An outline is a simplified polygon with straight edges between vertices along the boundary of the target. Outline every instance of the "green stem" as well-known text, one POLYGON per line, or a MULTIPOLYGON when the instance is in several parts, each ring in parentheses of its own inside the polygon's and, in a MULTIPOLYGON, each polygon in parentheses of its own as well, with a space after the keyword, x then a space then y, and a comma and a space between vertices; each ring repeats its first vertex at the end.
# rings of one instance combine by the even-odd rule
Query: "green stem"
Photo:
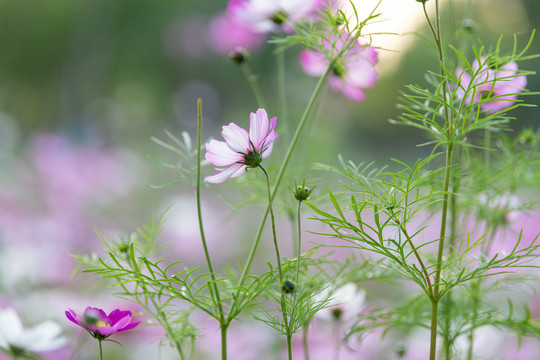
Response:
MULTIPOLYGON (((327 77, 334 65, 333 61, 319 80, 308 103, 300 121, 297 126, 296 130, 277 175, 272 191, 272 199, 275 197, 280 185, 285 171, 288 165, 299 139, 315 101, 326 80, 327 77)), ((267 206, 260 224, 254 243, 253 243, 249 254, 243 269, 240 280, 239 287, 243 285, 248 272, 252 264, 255 253, 258 247, 263 230, 269 211, 269 206, 267 206)))
POLYGON ((472 301, 471 310, 472 308, 471 328, 469 334, 469 344, 467 356, 467 360, 473 360, 474 340, 474 329, 475 331, 478 316, 479 300, 479 290, 481 282, 479 278, 477 281, 473 281, 471 285, 471 293, 472 301))
POLYGON ((197 168, 196 191, 196 200, 199 229, 204 251, 207 264, 210 274, 215 297, 219 313, 218 318, 222 335, 222 360, 227 360, 226 343, 223 342, 224 338, 226 341, 226 334, 222 333, 227 331, 228 326, 222 326, 226 323, 218 287, 216 283, 216 279, 209 252, 206 240, 203 222, 200 193, 201 181, 201 151, 202 117, 202 100, 198 98, 197 105, 198 122, 197 137, 197 168))
POLYGON ((440 282, 442 266, 442 262, 446 233, 447 216, 449 200, 449 187, 451 171, 453 148, 453 143, 449 143, 446 152, 446 159, 443 192, 443 198, 439 244, 436 267, 432 305, 432 311, 431 334, 431 339, 430 360, 435 360, 436 356, 437 319, 437 315, 438 303, 440 299, 440 282))
POLYGON ((248 82, 249 83, 256 98, 257 103, 260 108, 265 108, 265 102, 260 88, 257 81, 257 77, 252 73, 251 69, 247 63, 243 62, 241 65, 242 70, 248 82))
POLYGON ((305 360, 309 360, 309 352, 308 335, 308 331, 309 319, 308 322, 303 325, 303 329, 302 340, 304 352, 305 360))
POLYGON ((265 176, 267 185, 267 191, 269 207, 270 213, 273 239, 277 261, 279 275, 280 283, 282 283, 283 279, 280 254, 277 239, 275 223, 275 219, 273 211, 272 202, 272 198, 271 187, 268 173, 261 165, 257 165, 263 172, 265 176))
MULTIPOLYGON (((460 176, 454 171, 451 178, 452 186, 452 192, 450 195, 450 227, 449 246, 454 249, 456 245, 455 241, 457 237, 457 231, 458 209, 457 198, 456 194, 459 192, 461 183, 460 182, 460 176)), ((445 316, 444 321, 443 342, 445 358, 447 360, 451 360, 452 356, 451 350, 452 340, 451 341, 452 309, 453 305, 452 292, 450 291, 445 295, 444 310, 445 316)), ((461 152, 458 147, 455 152, 455 163, 461 163, 461 152)))
POLYGON ((297 239, 298 239, 297 243, 296 256, 297 260, 296 269, 296 275, 295 282, 298 286, 300 269, 301 245, 301 207, 302 201, 300 200, 298 201, 297 218, 297 239))
MULTIPOLYGON (((430 355, 430 360, 435 360, 437 351, 438 306, 440 299, 440 282, 442 266, 442 260, 446 235, 446 229, 449 200, 449 188, 452 165, 452 160, 454 140, 454 122, 450 112, 449 105, 445 105, 445 125, 447 138, 448 142, 446 152, 446 158, 443 191, 442 214, 436 267, 432 303, 431 326, 430 355)), ((440 12, 440 0, 435 0, 436 12, 436 27, 435 29, 427 13, 425 2, 423 2, 423 10, 433 35, 436 45, 439 57, 439 61, 441 76, 443 76, 445 67, 444 62, 444 56, 441 39, 440 12)), ((447 82, 443 80, 445 82, 442 87, 443 97, 445 103, 449 101, 448 97, 447 82)))
POLYGON ((102 344, 102 340, 100 339, 98 339, 99 347, 100 360, 103 360, 103 355, 102 344))
POLYGON ((437 334, 437 325, 438 303, 439 303, 438 299, 433 298, 431 301, 432 305, 431 321, 431 325, 430 348, 430 355, 429 359, 432 360, 436 360, 436 356, 437 334))
POLYGON ((221 353, 222 359, 227 359, 227 334, 228 324, 222 324, 220 325, 221 337, 221 353))
POLYGON ((273 239, 277 261, 278 270, 279 276, 279 280, 280 302, 284 325, 285 327, 287 340, 288 356, 289 360, 292 359, 292 337, 291 330, 289 324, 286 310, 285 295, 282 287, 283 283, 283 276, 281 263, 281 259, 277 239, 275 221, 272 204, 272 198, 271 187, 268 173, 260 164, 259 167, 263 172, 266 178, 268 200, 270 213, 273 239))

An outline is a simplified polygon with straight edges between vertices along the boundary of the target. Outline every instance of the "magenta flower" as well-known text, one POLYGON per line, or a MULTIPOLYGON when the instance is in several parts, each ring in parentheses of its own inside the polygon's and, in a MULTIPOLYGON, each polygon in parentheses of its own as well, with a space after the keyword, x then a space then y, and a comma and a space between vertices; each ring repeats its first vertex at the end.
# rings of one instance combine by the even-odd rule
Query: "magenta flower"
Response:
POLYGON ((485 58, 481 57, 479 62, 477 58, 472 65, 473 76, 460 67, 456 71, 459 81, 458 94, 465 98, 470 105, 481 101, 480 106, 481 110, 492 114, 503 110, 511 106, 517 99, 518 94, 524 89, 527 84, 526 75, 518 75, 518 65, 514 62, 509 62, 498 69, 494 69, 490 67, 485 58))
POLYGON ((118 309, 114 310, 108 315, 101 309, 90 307, 86 307, 82 316, 78 315, 71 309, 65 312, 67 318, 72 322, 86 329, 92 336, 101 341, 116 333, 123 332, 134 328, 140 324, 140 322, 132 322, 132 313, 129 311, 122 311, 118 309))
POLYGON ((376 83, 378 79, 377 73, 375 69, 375 65, 378 61, 378 55, 376 49, 370 46, 362 45, 357 39, 351 38, 349 34, 344 34, 339 37, 330 35, 328 38, 322 41, 321 51, 309 50, 302 51, 299 56, 299 61, 303 69, 308 75, 315 76, 320 76, 324 74, 330 63, 333 58, 339 57, 334 66, 333 71, 329 76, 329 80, 330 86, 333 90, 341 92, 347 97, 352 100, 360 102, 365 101, 366 97, 364 90, 373 87, 376 83))
MULTIPOLYGON (((231 16, 239 21, 249 25, 257 32, 262 33, 268 33, 276 30, 285 20, 289 23, 296 23, 307 17, 311 16, 319 9, 323 8, 326 1, 322 0, 231 0, 228 4, 228 11, 231 16)), ((290 28, 285 29, 290 30, 290 28)))
POLYGON ((273 147, 273 142, 279 136, 274 131, 276 123, 276 117, 269 120, 265 109, 259 108, 256 113, 251 113, 250 117, 249 132, 233 123, 223 127, 222 136, 225 142, 212 139, 206 146, 206 151, 205 158, 212 164, 223 168, 216 168, 218 172, 205 178, 205 181, 212 183, 221 183, 231 177, 236 177, 246 172, 248 168, 258 167, 262 160, 271 154, 273 147))

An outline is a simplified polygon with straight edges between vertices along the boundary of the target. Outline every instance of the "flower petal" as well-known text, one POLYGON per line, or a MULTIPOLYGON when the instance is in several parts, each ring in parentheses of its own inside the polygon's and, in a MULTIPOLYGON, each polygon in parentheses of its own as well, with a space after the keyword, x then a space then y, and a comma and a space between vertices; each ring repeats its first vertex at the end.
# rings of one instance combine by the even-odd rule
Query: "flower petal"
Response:
POLYGON ((60 337, 61 331, 61 327, 57 324, 51 321, 46 321, 27 331, 21 339, 20 346, 25 349, 36 352, 53 350, 61 347, 65 345, 68 340, 64 337, 60 337))
POLYGON ((211 183, 222 183, 230 177, 235 177, 241 175, 241 172, 238 172, 242 169, 248 168, 243 164, 235 163, 223 169, 221 169, 216 173, 205 177, 204 181, 211 183))
POLYGON ((127 318, 127 323, 131 322, 132 317, 132 313, 129 311, 122 311, 118 309, 116 309, 110 313, 107 317, 107 321, 106 322, 111 326, 115 326, 118 322, 122 322, 126 321, 127 318))
POLYGON ((11 308, 7 308, 0 312, 0 333, 4 338, 7 343, 12 343, 18 339, 23 335, 23 327, 19 317, 15 311, 11 308))
POLYGON ((300 64, 302 68, 308 75, 315 76, 320 76, 324 74, 327 68, 329 63, 323 54, 312 50, 303 50, 299 55, 298 59, 300 64))
POLYGON ((249 141, 255 146, 256 151, 261 151, 261 145, 265 139, 269 130, 269 126, 268 115, 264 109, 259 108, 256 113, 250 113, 249 136, 249 141))
POLYGON ((208 143, 206 145, 206 151, 205 158, 211 163, 216 166, 228 166, 234 163, 240 162, 244 159, 243 155, 238 153, 231 150, 229 146, 224 142, 213 139, 208 143))
POLYGON ((235 152, 242 153, 246 153, 250 149, 249 136, 246 130, 231 122, 228 126, 223 126, 222 135, 229 148, 235 152))

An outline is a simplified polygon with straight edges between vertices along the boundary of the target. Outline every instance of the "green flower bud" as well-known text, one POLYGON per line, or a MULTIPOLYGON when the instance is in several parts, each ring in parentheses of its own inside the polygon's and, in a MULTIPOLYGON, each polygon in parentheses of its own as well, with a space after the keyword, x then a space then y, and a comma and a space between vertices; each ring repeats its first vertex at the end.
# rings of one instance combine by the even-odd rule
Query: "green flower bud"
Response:
POLYGON ((291 281, 289 280, 287 280, 283 282, 282 287, 282 291, 285 293, 289 294, 293 292, 295 288, 295 284, 291 281))
POLYGON ((303 184, 304 185, 296 186, 294 191, 293 192, 294 197, 299 201, 304 201, 308 199, 312 191, 313 190, 307 187, 303 184))

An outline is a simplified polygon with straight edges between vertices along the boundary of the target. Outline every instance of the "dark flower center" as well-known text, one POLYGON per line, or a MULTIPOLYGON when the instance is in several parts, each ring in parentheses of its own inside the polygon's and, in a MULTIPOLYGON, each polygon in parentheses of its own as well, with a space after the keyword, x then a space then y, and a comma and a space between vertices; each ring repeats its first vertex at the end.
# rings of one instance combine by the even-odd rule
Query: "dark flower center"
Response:
POLYGON ((287 17, 287 13, 285 11, 281 10, 276 13, 272 15, 269 19, 273 22, 278 25, 280 25, 284 22, 287 17))

